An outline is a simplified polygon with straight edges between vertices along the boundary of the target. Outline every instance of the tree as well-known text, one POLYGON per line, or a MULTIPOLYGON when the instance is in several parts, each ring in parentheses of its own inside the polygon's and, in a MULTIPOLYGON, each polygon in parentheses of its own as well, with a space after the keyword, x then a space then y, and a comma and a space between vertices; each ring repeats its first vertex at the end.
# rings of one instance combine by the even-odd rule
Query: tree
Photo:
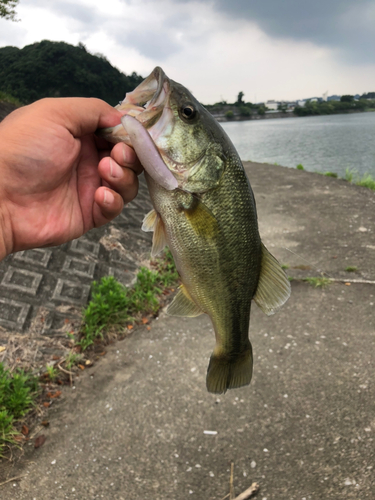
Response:
POLYGON ((18 3, 18 0, 0 0, 0 18, 3 18, 15 21, 15 14, 16 16, 15 8, 18 3))
POLYGON ((238 94, 237 101, 236 100, 236 105, 241 105, 245 104, 243 100, 244 94, 241 90, 238 94))
POLYGON ((340 101, 343 102, 353 102, 354 100, 354 96, 352 95, 343 95, 342 97, 341 95, 340 101))
POLYGON ((285 113, 287 111, 288 105, 285 103, 281 103, 279 104, 278 105, 278 110, 282 112, 283 113, 285 113))
POLYGON ((249 117, 251 116, 251 112, 249 108, 246 106, 240 106, 239 111, 240 111, 240 115, 244 117, 249 117))
POLYGON ((143 81, 143 78, 135 73, 129 76, 122 73, 103 58, 92 55, 82 46, 77 47, 61 42, 44 41, 27 46, 22 49, 15 47, 0 47, 0 90, 14 97, 27 104, 44 97, 99 97, 114 106, 124 97, 125 93, 132 90, 143 81))

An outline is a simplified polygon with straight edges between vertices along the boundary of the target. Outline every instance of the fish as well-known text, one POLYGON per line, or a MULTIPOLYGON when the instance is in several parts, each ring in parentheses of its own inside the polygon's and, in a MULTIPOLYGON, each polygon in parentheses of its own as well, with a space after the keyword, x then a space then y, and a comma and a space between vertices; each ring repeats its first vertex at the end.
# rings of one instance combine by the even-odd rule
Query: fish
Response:
POLYGON ((153 208, 145 217, 142 227, 143 231, 153 231, 152 256, 157 256, 167 245, 172 253, 182 284, 166 311, 170 316, 195 317, 205 313, 212 321, 216 342, 207 368, 206 385, 208 392, 218 394, 250 384, 253 370, 253 356, 249 333, 251 305, 253 301, 268 315, 274 314, 290 297, 290 283, 279 263, 262 243, 259 232, 255 198, 238 153, 222 127, 185 87, 169 78, 160 67, 156 67, 148 77, 117 106, 124 116, 118 126, 100 130, 100 135, 113 143, 124 142, 134 148, 143 166, 153 208))

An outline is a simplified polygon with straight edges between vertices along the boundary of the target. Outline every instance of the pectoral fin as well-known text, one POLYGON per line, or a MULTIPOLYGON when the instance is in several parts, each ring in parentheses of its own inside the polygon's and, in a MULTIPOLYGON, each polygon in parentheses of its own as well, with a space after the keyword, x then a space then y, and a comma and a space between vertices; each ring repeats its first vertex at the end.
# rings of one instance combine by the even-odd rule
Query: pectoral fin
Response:
POLYGON ((278 311, 290 296, 291 290, 290 283, 279 263, 272 255, 262 243, 262 253, 261 270, 257 290, 253 298, 256 303, 266 315, 271 315, 278 311))
POLYGON ((154 231, 157 223, 158 215, 154 208, 144 217, 143 223, 141 229, 145 232, 150 232, 154 231))
POLYGON ((194 230, 198 236, 205 238, 213 238, 218 234, 219 228, 216 218, 212 212, 197 196, 191 195, 191 202, 188 207, 183 207, 186 217, 194 230))
POLYGON ((186 289, 182 284, 180 289, 170 305, 168 307, 166 311, 167 314, 172 316, 189 317, 195 317, 203 314, 203 311, 194 303, 186 289))

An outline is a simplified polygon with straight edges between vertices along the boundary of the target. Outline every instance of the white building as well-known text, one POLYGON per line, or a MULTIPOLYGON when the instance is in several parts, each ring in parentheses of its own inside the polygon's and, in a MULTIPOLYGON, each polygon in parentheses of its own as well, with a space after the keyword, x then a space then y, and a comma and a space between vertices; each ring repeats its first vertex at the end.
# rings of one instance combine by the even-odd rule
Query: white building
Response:
POLYGON ((265 105, 266 107, 271 110, 275 110, 275 112, 278 108, 278 105, 279 103, 273 100, 270 100, 265 103, 265 105))

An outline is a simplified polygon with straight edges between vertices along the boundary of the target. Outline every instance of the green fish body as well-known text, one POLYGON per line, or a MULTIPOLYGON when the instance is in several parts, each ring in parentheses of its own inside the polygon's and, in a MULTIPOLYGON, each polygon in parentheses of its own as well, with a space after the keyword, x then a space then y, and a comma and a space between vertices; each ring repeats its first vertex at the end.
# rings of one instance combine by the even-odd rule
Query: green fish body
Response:
MULTIPOLYGON (((144 219, 143 230, 154 231, 152 255, 156 255, 168 244, 183 284, 166 312, 171 315, 192 317, 205 313, 211 318, 215 332, 216 342, 208 368, 206 383, 209 392, 221 393, 250 383, 253 365, 252 349, 248 334, 252 299, 256 302, 266 314, 273 314, 290 296, 290 284, 279 264, 263 245, 259 235, 255 199, 241 161, 233 145, 221 127, 208 112, 184 87, 168 79, 157 67, 141 88, 143 96, 152 81, 150 93, 155 93, 156 80, 160 95, 153 98, 156 103, 158 119, 153 121, 150 106, 146 107, 148 117, 142 124, 148 131, 164 163, 177 181, 178 187, 163 187, 152 173, 145 174, 154 209, 144 219)), ((138 154, 137 137, 129 132, 138 154)), ((142 123, 143 112, 135 117, 142 123)), ((138 89, 131 94, 134 101, 138 89)))

